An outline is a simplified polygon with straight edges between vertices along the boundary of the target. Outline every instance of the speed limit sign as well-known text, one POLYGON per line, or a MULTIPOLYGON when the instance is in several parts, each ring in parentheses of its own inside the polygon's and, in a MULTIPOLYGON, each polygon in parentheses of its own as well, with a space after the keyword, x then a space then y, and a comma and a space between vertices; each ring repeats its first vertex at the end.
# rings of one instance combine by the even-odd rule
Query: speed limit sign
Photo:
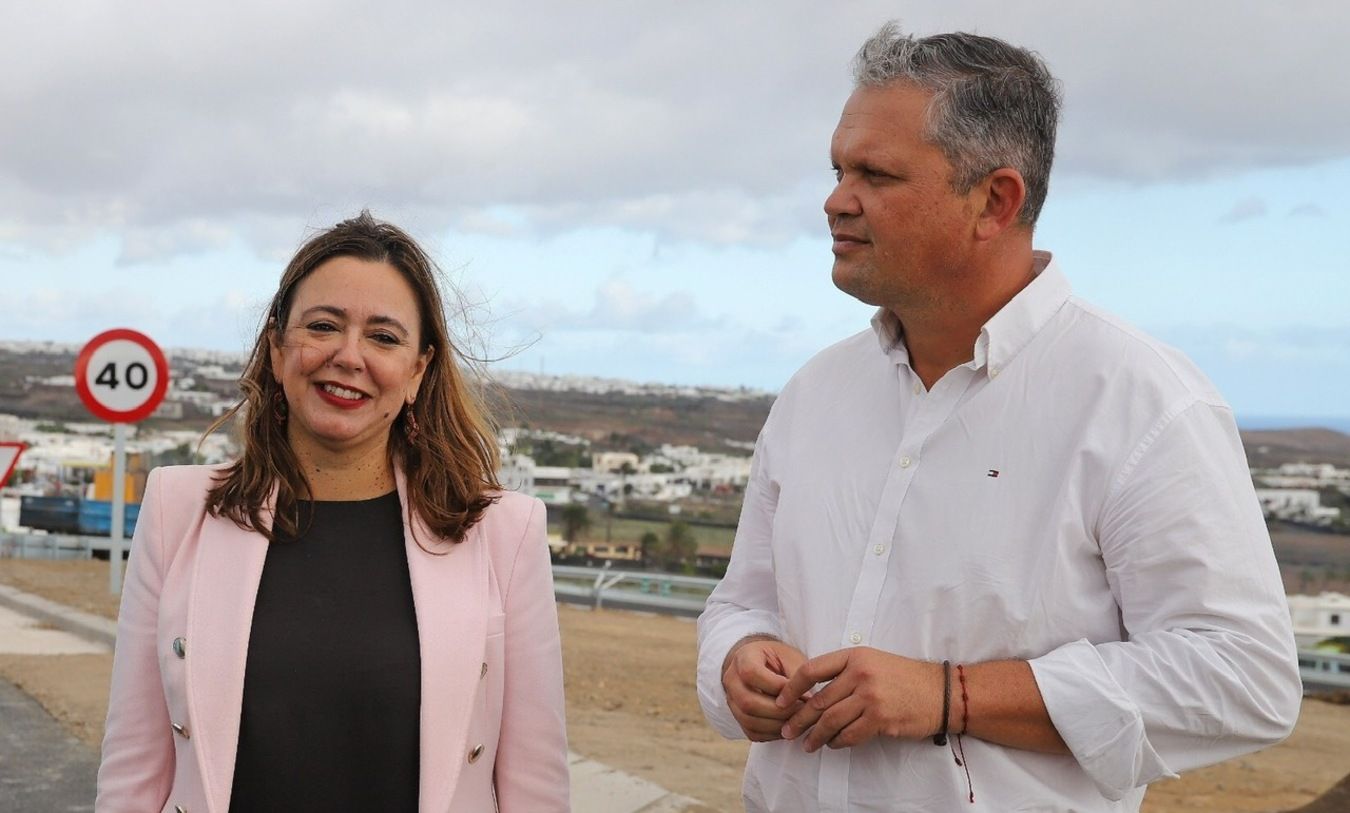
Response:
POLYGON ((150 338, 134 330, 119 328, 100 333, 85 345, 77 358, 75 372, 76 389, 85 406, 96 416, 111 423, 135 423, 149 416, 164 398, 169 382, 168 364, 162 351, 150 338))

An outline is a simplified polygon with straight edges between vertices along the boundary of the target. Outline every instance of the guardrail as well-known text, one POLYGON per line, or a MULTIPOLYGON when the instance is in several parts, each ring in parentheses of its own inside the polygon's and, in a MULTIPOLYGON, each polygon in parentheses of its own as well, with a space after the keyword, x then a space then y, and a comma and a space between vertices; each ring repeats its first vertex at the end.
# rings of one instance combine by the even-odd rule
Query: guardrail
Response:
POLYGON ((643 571, 625 571, 606 566, 597 568, 555 565, 553 569, 556 600, 564 602, 587 605, 597 609, 607 607, 690 617, 696 617, 702 612, 707 596, 718 583, 719 579, 643 571))
MULTIPOLYGON (((557 566, 552 567, 555 585, 555 596, 558 601, 599 608, 606 607, 690 617, 695 617, 702 612, 707 596, 718 583, 718 579, 644 571, 628 571, 605 567, 557 566)), ((17 531, 0 533, 0 558, 49 559, 91 559, 97 552, 106 555, 110 547, 110 538, 103 537, 17 531)))
POLYGON ((0 558, 49 559, 87 559, 92 557, 95 550, 108 551, 110 541, 108 537, 99 537, 79 535, 21 532, 0 532, 0 558))

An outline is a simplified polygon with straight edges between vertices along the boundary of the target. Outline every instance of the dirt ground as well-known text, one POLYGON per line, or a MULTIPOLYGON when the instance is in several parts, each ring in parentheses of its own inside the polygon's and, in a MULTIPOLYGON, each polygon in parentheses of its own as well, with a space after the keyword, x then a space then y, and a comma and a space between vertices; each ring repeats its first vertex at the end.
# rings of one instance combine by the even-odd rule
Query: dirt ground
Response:
MULTIPOLYGON (((616 611, 593 612, 564 605, 560 607, 570 744, 575 751, 707 803, 712 811, 739 811, 739 785, 747 744, 722 740, 703 723, 694 689, 695 627, 689 620, 616 611)), ((1350 708, 1308 699, 1293 737, 1278 747, 1187 774, 1179 780, 1154 784, 1142 808, 1148 813, 1285 811, 1310 802, 1350 772, 1350 708)), ((101 738, 111 656, 0 656, 0 673, 36 698, 81 739, 96 745, 101 738)), ((117 602, 107 595, 107 563, 0 560, 0 582, 90 611, 114 618, 117 602)))

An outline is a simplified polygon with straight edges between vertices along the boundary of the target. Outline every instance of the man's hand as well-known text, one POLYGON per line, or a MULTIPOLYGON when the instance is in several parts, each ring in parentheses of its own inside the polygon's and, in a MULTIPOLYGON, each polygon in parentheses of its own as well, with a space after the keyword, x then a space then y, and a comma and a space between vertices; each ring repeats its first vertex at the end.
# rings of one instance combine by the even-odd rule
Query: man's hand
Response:
POLYGON ((772 638, 752 636, 736 644, 724 660, 722 682, 732 714, 748 738, 755 743, 780 739, 784 721, 803 706, 798 699, 780 706, 775 699, 788 683, 788 677, 807 661, 804 654, 792 646, 772 638))
POLYGON ((779 692, 775 705, 782 711, 795 710, 780 731, 784 738, 793 739, 810 728, 803 747, 809 753, 827 745, 832 748, 855 747, 879 735, 916 739, 931 735, 940 729, 943 686, 941 665, 911 659, 867 647, 859 647, 834 651, 810 660, 797 669, 779 692), (811 687, 824 681, 829 684, 811 696, 806 694, 811 687))

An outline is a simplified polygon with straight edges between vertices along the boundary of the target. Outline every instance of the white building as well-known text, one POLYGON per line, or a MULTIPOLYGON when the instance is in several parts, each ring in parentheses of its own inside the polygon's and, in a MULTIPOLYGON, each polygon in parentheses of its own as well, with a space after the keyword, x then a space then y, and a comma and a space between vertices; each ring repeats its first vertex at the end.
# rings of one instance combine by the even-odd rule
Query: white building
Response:
POLYGON ((1320 506, 1321 494, 1314 489, 1267 488, 1255 490, 1264 514, 1268 517, 1279 519, 1308 522, 1320 525, 1329 524, 1340 517, 1340 509, 1320 506))
POLYGON ((572 469, 565 467, 535 466, 533 472, 533 484, 531 494, 549 505, 566 505, 572 501, 573 487, 572 469))
POLYGON ((598 472, 617 473, 622 471, 626 465, 632 473, 638 471, 641 460, 637 454, 630 452, 596 452, 591 455, 592 469, 598 472))
POLYGON ((1288 600, 1296 642, 1299 648, 1308 648, 1327 638, 1350 635, 1350 597, 1340 593, 1326 592, 1317 596, 1295 595, 1288 596, 1288 600))
POLYGON ((500 467, 498 473, 498 479, 504 488, 527 494, 533 495, 534 483, 535 461, 529 456, 522 454, 502 454, 500 467))

